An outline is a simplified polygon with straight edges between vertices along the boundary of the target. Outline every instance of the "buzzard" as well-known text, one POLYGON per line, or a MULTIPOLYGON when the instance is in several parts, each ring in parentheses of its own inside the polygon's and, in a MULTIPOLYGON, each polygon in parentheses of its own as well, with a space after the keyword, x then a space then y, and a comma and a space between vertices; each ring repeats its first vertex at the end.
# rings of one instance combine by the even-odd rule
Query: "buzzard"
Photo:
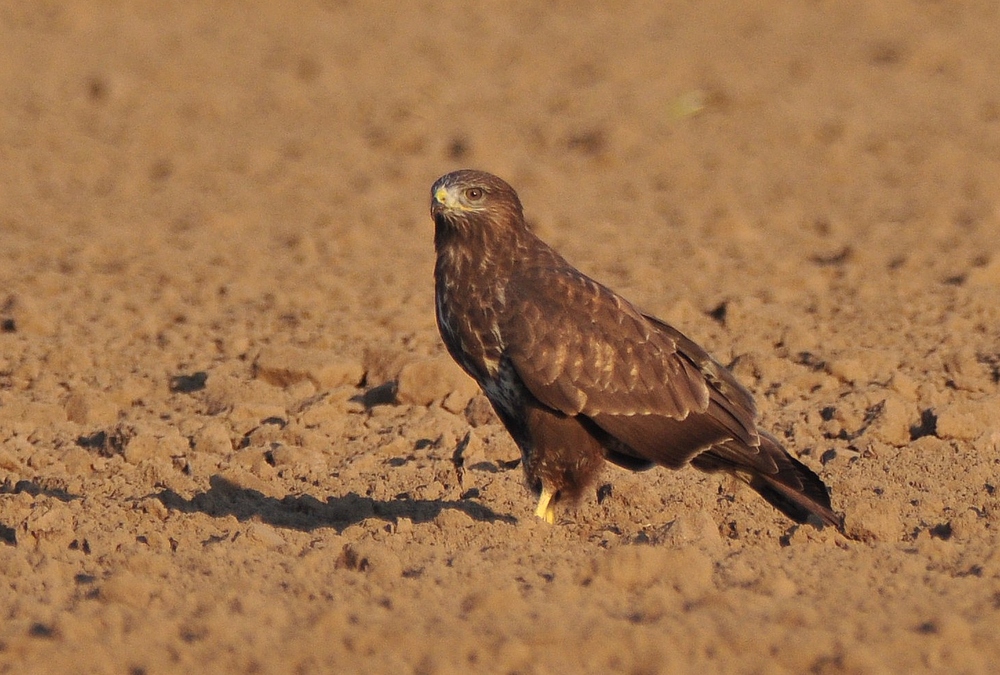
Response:
POLYGON ((756 408, 751 394, 703 349, 667 323, 643 313, 624 298, 577 270, 526 227, 521 203, 514 189, 498 177, 481 171, 460 170, 438 178, 431 190, 431 214, 434 221, 436 318, 443 341, 452 357, 477 381, 520 450, 528 485, 539 497, 536 515, 552 524, 557 502, 577 499, 606 461, 636 471, 660 465, 677 470, 689 464, 704 472, 727 472, 741 479, 793 521, 841 526, 841 519, 833 512, 826 486, 816 474, 784 450, 779 440, 756 426, 756 408))

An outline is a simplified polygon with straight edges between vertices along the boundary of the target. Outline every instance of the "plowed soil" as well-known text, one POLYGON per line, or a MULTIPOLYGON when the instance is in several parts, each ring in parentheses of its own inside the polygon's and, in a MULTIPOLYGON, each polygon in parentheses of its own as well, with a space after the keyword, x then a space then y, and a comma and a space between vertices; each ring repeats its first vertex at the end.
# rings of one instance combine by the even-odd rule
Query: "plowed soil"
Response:
POLYGON ((3 2, 0 26, 0 672, 765 673, 992 672, 1000 661, 1000 12, 992 2, 382 3, 332 1, 291 3, 3 2), (492 171, 518 188, 531 226, 576 265, 707 347, 755 393, 765 426, 828 483, 845 531, 796 526, 733 480, 690 470, 632 473, 613 467, 554 527, 535 519, 514 446, 475 387, 444 353, 434 322, 429 187, 439 175, 464 166, 492 171))

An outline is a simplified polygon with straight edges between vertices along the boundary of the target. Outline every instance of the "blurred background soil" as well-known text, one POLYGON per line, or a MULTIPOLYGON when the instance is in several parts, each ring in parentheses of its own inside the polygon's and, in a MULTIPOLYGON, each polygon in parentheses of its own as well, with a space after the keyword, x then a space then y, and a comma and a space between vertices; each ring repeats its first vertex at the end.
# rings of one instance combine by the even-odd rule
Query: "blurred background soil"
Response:
POLYGON ((0 672, 787 673, 988 672, 1000 659, 1000 45, 1000 9, 992 2, 368 3, 330 0, 298 3, 2 2, 0 18, 0 672), (429 188, 436 176, 466 166, 493 171, 517 187, 533 228, 580 268, 682 329, 732 368, 757 396, 763 423, 832 487, 835 508, 846 514, 845 534, 792 526, 748 489, 692 471, 631 474, 610 466, 592 491, 554 527, 535 520, 514 448, 472 383, 447 359, 434 326, 429 188))

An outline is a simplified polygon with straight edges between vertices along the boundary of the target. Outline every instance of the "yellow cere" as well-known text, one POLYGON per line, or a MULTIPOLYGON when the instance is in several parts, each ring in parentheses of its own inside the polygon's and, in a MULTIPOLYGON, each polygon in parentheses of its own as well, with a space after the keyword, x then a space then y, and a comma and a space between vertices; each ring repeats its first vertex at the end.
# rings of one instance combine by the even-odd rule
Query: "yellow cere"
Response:
POLYGON ((456 198, 452 190, 446 187, 441 187, 436 190, 434 194, 434 199, 439 203, 450 209, 463 211, 474 210, 463 204, 461 200, 456 198))
POLYGON ((464 206, 447 187, 440 187, 435 193, 435 200, 450 209, 455 209, 466 210, 464 206))

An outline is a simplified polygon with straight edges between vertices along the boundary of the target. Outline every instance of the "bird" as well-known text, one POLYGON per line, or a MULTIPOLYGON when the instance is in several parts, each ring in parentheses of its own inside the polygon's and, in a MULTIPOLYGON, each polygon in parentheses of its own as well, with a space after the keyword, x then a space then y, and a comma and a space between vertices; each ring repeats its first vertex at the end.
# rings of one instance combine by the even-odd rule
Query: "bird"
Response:
POLYGON ((434 277, 436 322, 446 349, 463 370, 477 382, 519 450, 527 487, 539 497, 535 516, 554 524, 557 504, 578 502, 584 489, 593 484, 606 462, 637 472, 659 465, 672 470, 690 466, 707 473, 725 472, 743 481, 793 522, 842 528, 842 518, 832 510, 829 490, 816 473, 786 451, 777 437, 757 427, 757 409, 752 395, 733 374, 682 333, 576 269, 527 227, 520 198, 507 182, 485 171, 463 169, 443 175, 432 184, 430 213, 434 223, 434 277))

